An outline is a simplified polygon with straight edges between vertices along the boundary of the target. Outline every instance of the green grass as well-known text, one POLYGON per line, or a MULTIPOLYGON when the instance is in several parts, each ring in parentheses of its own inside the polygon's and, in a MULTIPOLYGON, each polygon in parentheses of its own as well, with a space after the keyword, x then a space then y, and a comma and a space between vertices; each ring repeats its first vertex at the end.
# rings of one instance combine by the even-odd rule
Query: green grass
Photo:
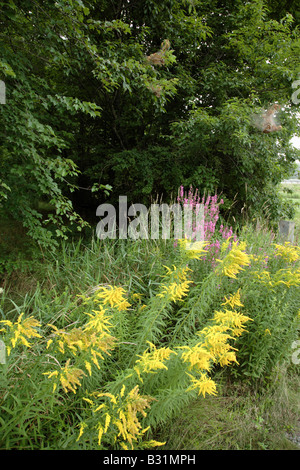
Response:
POLYGON ((280 193, 288 202, 292 203, 295 209, 295 215, 293 220, 295 223, 295 239, 298 244, 300 240, 300 184, 282 184, 282 185, 280 193))
MULTIPOLYGON (((62 323, 73 321, 72 312, 75 308, 78 294, 89 291, 99 284, 125 285, 129 292, 138 292, 150 295, 160 282, 164 264, 170 265, 172 261, 172 243, 157 241, 127 244, 111 240, 105 242, 75 243, 70 245, 64 244, 60 253, 55 256, 45 252, 44 258, 25 274, 16 272, 6 278, 2 285, 5 290, 5 301, 0 301, 0 316, 8 318, 24 311, 38 315, 37 319, 43 322, 53 322, 60 318, 62 323)), ((167 442, 164 450, 295 450, 299 448, 286 436, 299 434, 299 388, 300 382, 299 365, 282 364, 268 380, 255 386, 242 382, 229 382, 225 372, 217 378, 218 388, 218 395, 197 399, 178 417, 168 422, 160 429, 156 431, 155 439, 167 442)), ((249 229, 247 239, 252 248, 258 242, 263 248, 269 246, 272 241, 267 231, 263 229, 260 233, 249 229)), ((62 428, 65 433, 65 416, 59 416, 62 428)), ((71 412, 68 421, 76 420, 71 412)), ((47 410, 41 412, 47 417, 47 410)), ((298 194, 297 187, 294 194, 298 194)))
POLYGON ((165 450, 300 450, 296 443, 288 437, 300 435, 299 420, 299 390, 300 380, 299 371, 287 368, 281 368, 268 386, 258 388, 242 383, 225 383, 216 397, 199 398, 182 413, 181 417, 166 423, 165 427, 161 430, 155 438, 168 441, 165 450))

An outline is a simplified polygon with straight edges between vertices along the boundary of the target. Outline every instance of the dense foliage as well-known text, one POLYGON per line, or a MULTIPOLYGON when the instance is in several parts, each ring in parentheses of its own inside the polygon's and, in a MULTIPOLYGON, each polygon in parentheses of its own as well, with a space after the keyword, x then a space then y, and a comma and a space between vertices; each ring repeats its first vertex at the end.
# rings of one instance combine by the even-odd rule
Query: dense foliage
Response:
POLYGON ((2 216, 17 219, 41 246, 54 245, 57 237, 65 237, 72 226, 81 230, 88 220, 94 225, 96 206, 109 196, 114 203, 122 193, 131 201, 144 203, 158 195, 168 200, 181 184, 197 186, 203 193, 217 189, 224 194, 227 208, 236 216, 249 210, 267 212, 271 219, 283 215, 283 206, 277 203, 276 185, 290 171, 296 156, 288 141, 297 129, 296 106, 291 100, 292 85, 299 71, 299 18, 294 3, 256 1, 156 0, 136 1, 82 0, 10 0, 0 3, 1 44, 0 79, 6 83, 6 104, 0 106, 0 191, 2 216), (256 127, 254 118, 275 102, 282 106, 279 115, 282 131, 266 134, 256 127))
POLYGON ((5 319, 0 320, 0 370, 0 449, 142 449, 160 446, 163 442, 154 440, 155 430, 182 411, 198 397, 200 407, 207 395, 219 394, 223 379, 266 383, 277 374, 277 366, 291 364, 292 345, 297 342, 299 322, 300 249, 294 245, 278 243, 269 232, 260 233, 247 228, 237 242, 216 233, 214 239, 221 243, 217 262, 213 263, 215 244, 210 244, 209 249, 188 250, 186 240, 181 240, 178 246, 160 241, 97 240, 92 246, 69 245, 56 259, 49 263, 41 286, 15 303, 7 291, 1 292, 0 307, 5 319))

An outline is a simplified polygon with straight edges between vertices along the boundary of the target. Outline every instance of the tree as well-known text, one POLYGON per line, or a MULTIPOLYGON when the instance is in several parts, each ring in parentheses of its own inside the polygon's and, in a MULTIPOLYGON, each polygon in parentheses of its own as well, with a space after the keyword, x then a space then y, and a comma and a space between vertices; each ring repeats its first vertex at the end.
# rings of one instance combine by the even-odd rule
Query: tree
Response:
POLYGON ((57 237, 66 237, 73 223, 80 230, 89 219, 94 224, 97 205, 105 199, 112 188, 110 199, 113 203, 123 193, 131 200, 145 203, 158 194, 167 199, 176 192, 180 184, 197 186, 200 191, 221 191, 238 215, 245 207, 257 210, 268 206, 272 216, 279 215, 276 196, 276 184, 290 172, 297 155, 289 144, 290 137, 297 131, 297 106, 291 102, 292 84, 299 72, 298 60, 300 47, 298 23, 284 4, 276 1, 272 9, 267 1, 219 0, 116 1, 106 0, 11 0, 1 3, 1 45, 0 79, 6 82, 7 103, 0 106, 1 130, 0 193, 2 214, 22 222, 29 234, 43 246, 55 245, 57 237), (264 134, 256 123, 259 116, 274 103, 282 104, 279 115, 282 131, 264 134), (52 210, 41 211, 42 204, 52 210))
MULTIPOLYGON (((89 165, 92 154, 98 150, 109 123, 105 117, 106 109, 115 117, 114 94, 121 84, 125 92, 131 91, 130 79, 134 78, 137 86, 145 93, 154 94, 150 90, 162 85, 170 95, 174 87, 171 81, 159 85, 152 67, 141 52, 141 45, 130 40, 121 48, 123 37, 131 34, 129 25, 116 18, 111 21, 97 19, 103 9, 109 9, 109 2, 90 2, 91 12, 81 1, 71 0, 51 1, 45 0, 41 2, 11 0, 1 3, 1 53, 0 72, 7 89, 6 105, 1 106, 1 135, 0 190, 2 216, 11 217, 22 222, 29 235, 42 246, 55 246, 57 237, 65 238, 73 223, 79 230, 87 224, 74 209, 71 197, 79 182, 79 176, 89 165), (104 116, 95 129, 95 119, 101 117, 102 107, 105 107, 104 116), (93 42, 94 36, 101 40, 97 47, 93 42), (46 215, 41 207, 50 209, 46 215)), ((110 186, 101 183, 98 177, 93 179, 98 185, 89 184, 88 190, 104 189, 108 193, 110 186)), ((113 133, 122 149, 122 138, 114 122, 112 125, 113 133)), ((173 52, 165 51, 165 63, 174 61, 173 52)))

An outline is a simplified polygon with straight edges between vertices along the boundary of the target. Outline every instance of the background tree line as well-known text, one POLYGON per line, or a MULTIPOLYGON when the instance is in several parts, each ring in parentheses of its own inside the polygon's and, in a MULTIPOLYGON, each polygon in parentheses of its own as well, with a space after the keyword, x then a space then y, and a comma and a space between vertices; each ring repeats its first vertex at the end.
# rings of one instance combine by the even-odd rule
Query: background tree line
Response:
POLYGON ((289 175, 299 154, 290 144, 291 137, 300 130, 297 115, 299 108, 291 100, 293 81, 297 79, 300 69, 299 13, 296 1, 192 0, 8 0, 0 2, 0 79, 6 83, 6 104, 0 106, 0 209, 2 219, 15 220, 22 224, 28 235, 42 246, 55 246, 59 237, 67 237, 70 230, 81 230, 88 222, 96 227, 96 207, 104 201, 117 202, 119 195, 127 195, 129 202, 149 203, 152 198, 158 196, 167 201, 176 194, 180 185, 197 187, 201 193, 220 193, 231 216, 262 214, 274 219, 288 215, 287 209, 279 199, 277 188, 281 180, 289 175), (255 116, 259 116, 275 102, 281 105, 279 116, 282 131, 265 134, 255 124, 255 116))

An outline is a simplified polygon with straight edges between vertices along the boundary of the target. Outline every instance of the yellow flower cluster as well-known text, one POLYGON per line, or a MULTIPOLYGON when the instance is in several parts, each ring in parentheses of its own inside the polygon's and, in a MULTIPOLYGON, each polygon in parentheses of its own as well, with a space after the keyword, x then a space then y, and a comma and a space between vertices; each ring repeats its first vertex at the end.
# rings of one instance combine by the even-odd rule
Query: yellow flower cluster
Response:
POLYGON ((83 375, 87 375, 82 370, 76 367, 69 365, 71 359, 68 359, 64 367, 61 367, 60 371, 45 372, 43 375, 47 375, 48 378, 57 377, 58 380, 54 382, 53 387, 53 392, 56 390, 58 382, 60 382, 65 392, 71 391, 76 394, 77 385, 79 386, 81 385, 80 380, 83 375))
POLYGON ((205 394, 216 395, 217 393, 216 389, 216 385, 214 381, 204 373, 201 373, 200 378, 197 378, 189 374, 188 375, 190 376, 192 384, 191 385, 187 390, 187 391, 192 390, 198 390, 198 395, 202 394, 205 398, 205 394))
MULTIPOLYGON (((189 370, 196 373, 201 372, 199 377, 188 374, 191 378, 192 384, 188 390, 198 390, 199 395, 202 394, 205 398, 205 394, 216 394, 216 386, 214 382, 206 373, 210 371, 213 364, 218 363, 222 366, 227 366, 234 362, 237 362, 235 350, 228 342, 228 341, 240 335, 245 331, 244 324, 252 319, 238 312, 225 309, 225 311, 216 311, 211 324, 207 326, 197 333, 202 338, 199 342, 193 346, 183 346, 179 348, 184 350, 182 357, 183 361, 189 363, 189 370)), ((233 308, 237 306, 243 307, 240 297, 240 289, 236 293, 227 297, 224 305, 229 305, 233 308)))
MULTIPOLYGON (((23 318, 24 314, 25 313, 21 313, 15 323, 8 320, 1 320, 0 322, 8 327, 9 340, 12 346, 7 345, 6 347, 8 356, 10 355, 11 349, 16 347, 20 343, 26 346, 26 347, 30 347, 32 345, 27 340, 34 337, 38 338, 42 337, 37 333, 36 328, 39 328, 41 325, 38 321, 31 316, 27 318, 23 318)), ((0 331, 7 331, 3 327, 0 331)))
MULTIPOLYGON (((97 424, 94 428, 98 434, 98 445, 101 446, 103 436, 110 430, 115 439, 123 449, 128 450, 128 444, 133 451, 135 442, 142 438, 144 434, 148 431, 149 427, 143 429, 139 419, 139 413, 143 417, 147 417, 146 409, 150 408, 150 404, 153 398, 139 394, 139 387, 136 386, 125 396, 126 387, 123 385, 119 394, 115 395, 108 393, 95 392, 90 395, 91 398, 84 398, 86 402, 90 404, 93 414, 99 414, 99 419, 97 424)), ((83 421, 80 425, 80 431, 77 440, 79 440, 89 425, 83 421)), ((144 442, 143 446, 151 447, 166 444, 151 440, 153 441, 144 442)))
POLYGON ((100 300, 105 305, 109 304, 110 308, 117 308, 119 311, 126 310, 130 307, 130 303, 127 300, 125 296, 125 291, 122 287, 108 286, 100 286, 95 293, 94 300, 100 300))
MULTIPOLYGON (((245 251, 247 245, 243 242, 232 242, 232 246, 229 252, 222 260, 218 259, 216 261, 220 263, 220 271, 226 276, 232 278, 236 278, 236 274, 243 270, 243 266, 248 266, 250 263, 250 257, 245 251)), ((223 252, 227 249, 230 238, 222 246, 221 252, 223 252)))
POLYGON ((215 359, 213 355, 203 344, 203 342, 198 342, 194 347, 184 346, 178 348, 182 349, 186 351, 182 354, 182 361, 190 363, 189 369, 204 370, 210 370, 211 366, 211 361, 215 359))
POLYGON ((240 294, 240 289, 238 289, 238 291, 234 294, 230 294, 227 298, 225 295, 225 302, 220 305, 228 305, 232 308, 237 307, 241 307, 245 306, 241 303, 240 294))
POLYGON ((226 333, 230 328, 228 326, 215 324, 205 328, 197 334, 202 335, 204 342, 204 347, 209 350, 212 355, 213 359, 215 363, 220 363, 221 366, 227 365, 231 362, 236 362, 236 357, 234 352, 234 348, 227 342, 234 337, 226 333))
POLYGON ((207 251, 204 249, 208 244, 209 246, 209 242, 205 241, 200 241, 192 242, 191 240, 187 239, 179 239, 178 242, 180 248, 182 252, 188 259, 199 259, 204 256, 207 255, 207 251))
POLYGON ((253 274, 260 282, 271 287, 274 287, 283 284, 289 288, 292 286, 296 286, 300 285, 300 269, 293 270, 287 269, 281 269, 273 274, 269 271, 265 270, 260 272, 256 271, 253 274))
MULTIPOLYGON (((92 373, 92 363, 96 365, 100 370, 99 359, 104 360, 104 353, 110 355, 109 351, 113 349, 116 339, 108 332, 112 326, 109 321, 110 317, 106 315, 105 311, 102 307, 98 310, 93 310, 93 314, 87 313, 90 319, 83 327, 73 328, 69 330, 65 329, 59 329, 54 325, 48 324, 53 330, 54 339, 49 339, 47 343, 47 350, 51 345, 62 354, 71 353, 75 358, 79 352, 84 354, 84 360, 80 359, 90 376, 92 373)), ((67 373, 59 373, 57 371, 44 373, 50 378, 56 378, 54 385, 54 391, 60 381, 65 391, 72 390, 72 386, 70 387, 66 386, 68 379, 71 375, 67 373)), ((69 369, 69 359, 66 364, 69 369)))
POLYGON ((241 335, 244 331, 246 331, 244 327, 244 323, 252 319, 238 312, 225 309, 225 311, 216 311, 213 320, 217 323, 223 325, 232 325, 227 328, 230 328, 232 334, 237 337, 241 335))
POLYGON ((160 292, 156 295, 159 297, 165 297, 174 302, 181 301, 183 300, 183 297, 187 296, 189 289, 189 284, 193 282, 187 279, 188 272, 191 271, 188 267, 176 268, 176 266, 173 266, 173 271, 169 268, 165 266, 168 271, 165 277, 170 279, 169 283, 161 284, 160 292))
POLYGON ((151 342, 147 341, 150 347, 150 349, 145 350, 143 354, 138 356, 140 359, 137 360, 134 369, 138 375, 139 379, 143 382, 141 377, 141 373, 150 373, 156 371, 160 369, 167 369, 167 367, 164 363, 164 361, 167 361, 172 353, 177 354, 169 348, 161 348, 157 349, 151 342))
POLYGON ((278 256, 282 258, 289 263, 297 262, 300 258, 300 247, 296 246, 294 246, 289 242, 285 242, 284 245, 276 244, 274 244, 275 248, 276 248, 276 252, 275 256, 278 256))

